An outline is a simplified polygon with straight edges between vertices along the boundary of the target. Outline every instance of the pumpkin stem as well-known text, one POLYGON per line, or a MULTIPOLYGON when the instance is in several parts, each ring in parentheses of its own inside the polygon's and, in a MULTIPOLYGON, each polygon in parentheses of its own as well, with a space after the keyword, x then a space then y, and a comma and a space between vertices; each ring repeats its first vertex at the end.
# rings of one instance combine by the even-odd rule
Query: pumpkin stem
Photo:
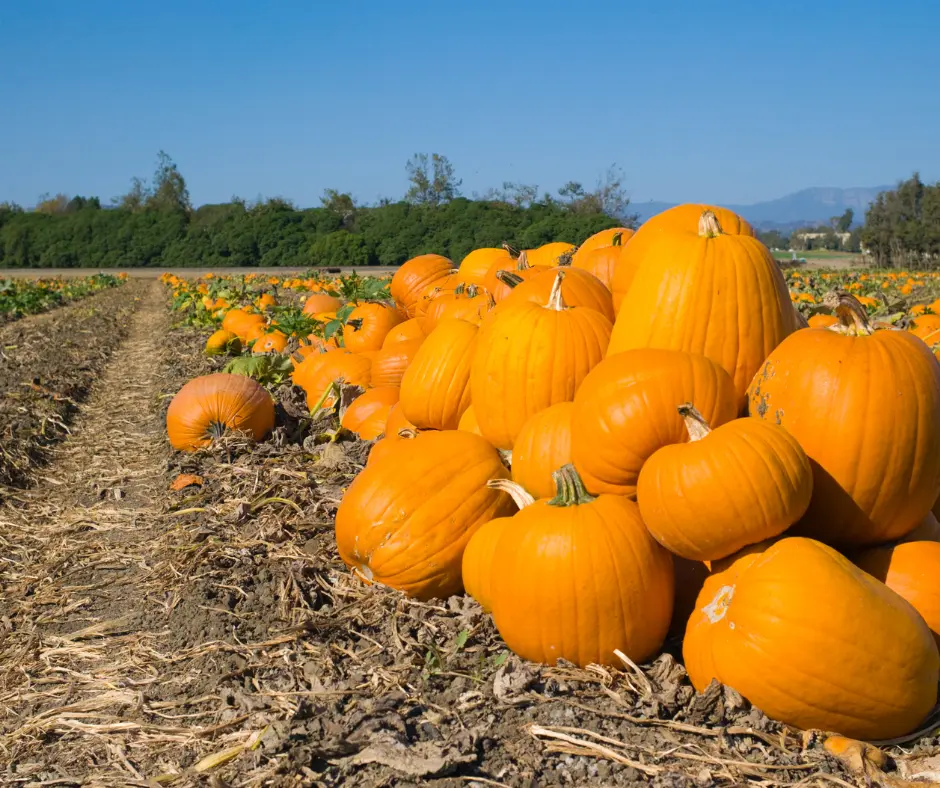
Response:
POLYGON ((683 419, 691 442, 700 440, 704 438, 711 432, 711 428, 707 421, 692 403, 685 403, 676 408, 683 419))
POLYGON ((478 293, 478 288, 476 284, 471 284, 465 288, 466 294, 468 298, 475 298, 478 293))
POLYGON ((546 307, 555 311, 563 311, 568 308, 562 296, 562 283, 566 272, 562 270, 558 270, 554 281, 552 287, 546 307))
POLYGON ((398 438, 406 440, 411 440, 417 437, 418 433, 414 430, 409 428, 401 428, 397 434, 398 438))
POLYGON ((455 287, 453 291, 455 295, 462 295, 468 288, 467 283, 461 282, 455 287))
POLYGON ((567 464, 551 474, 556 487, 556 496, 548 501, 548 505, 563 507, 587 504, 595 500, 586 490, 580 477, 572 464, 567 464))
POLYGON ((523 250, 519 255, 517 261, 516 270, 525 270, 531 267, 528 261, 527 255, 527 251, 523 250))
POLYGON ((855 297, 844 291, 829 291, 823 298, 823 305, 833 310, 839 321, 839 325, 832 328, 846 334, 868 336, 874 333, 865 309, 855 297))
POLYGON ((512 289, 522 283, 523 279, 519 275, 507 270, 501 270, 496 273, 496 278, 501 282, 507 285, 512 289))
POLYGON ((530 505, 535 502, 534 497, 529 493, 519 484, 510 480, 500 478, 490 480, 486 482, 486 486, 491 489, 499 490, 508 494, 520 510, 530 505))
POLYGON ((622 246, 622 232, 618 232, 613 236, 611 246, 622 246))
POLYGON ((227 425, 221 422, 213 421, 209 423, 206 432, 213 439, 219 439, 227 432, 227 425))
POLYGON ((315 415, 320 411, 330 394, 334 392, 336 385, 334 381, 331 381, 328 385, 315 405, 310 410, 311 415, 315 415))
POLYGON ((715 212, 707 210, 702 213, 699 222, 698 231, 699 235, 709 238, 716 237, 724 233, 715 212))
POLYGON ((516 258, 519 256, 519 252, 514 248, 504 241, 501 246, 511 257, 516 258))

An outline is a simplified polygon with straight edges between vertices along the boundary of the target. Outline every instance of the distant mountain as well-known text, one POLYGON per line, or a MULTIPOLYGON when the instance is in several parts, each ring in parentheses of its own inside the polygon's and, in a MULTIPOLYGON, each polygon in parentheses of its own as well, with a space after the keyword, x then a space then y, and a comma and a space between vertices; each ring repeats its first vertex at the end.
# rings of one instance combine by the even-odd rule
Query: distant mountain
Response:
MULTIPOLYGON (((871 201, 881 192, 895 187, 889 186, 877 187, 842 188, 824 187, 808 188, 777 199, 748 205, 738 205, 728 204, 723 206, 741 215, 759 229, 789 231, 803 226, 827 223, 831 217, 842 215, 848 207, 855 211, 855 224, 861 224, 871 201)), ((631 202, 629 210, 639 214, 642 221, 675 205, 675 203, 649 201, 645 202, 631 202)))

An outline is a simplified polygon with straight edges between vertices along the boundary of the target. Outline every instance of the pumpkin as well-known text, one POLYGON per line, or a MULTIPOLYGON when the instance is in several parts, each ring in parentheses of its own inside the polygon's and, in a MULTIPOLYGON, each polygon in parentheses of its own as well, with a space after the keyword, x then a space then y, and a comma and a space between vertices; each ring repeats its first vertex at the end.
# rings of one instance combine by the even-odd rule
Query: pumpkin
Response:
POLYGON ((390 411, 387 418, 385 433, 386 437, 394 440, 398 438, 400 432, 405 431, 413 432, 417 433, 418 428, 406 418, 402 409, 400 402, 393 406, 390 411))
POLYGON ((406 418, 420 429, 457 430, 463 412, 470 406, 470 370, 477 344, 478 329, 474 324, 461 320, 442 320, 419 347, 411 363, 405 371, 401 383, 401 409, 406 418))
POLYGON ((572 453, 574 464, 590 492, 635 495, 638 477, 644 463, 662 446, 688 441, 688 434, 684 422, 676 409, 677 403, 692 402, 709 424, 717 427, 734 418, 737 411, 737 398, 731 378, 720 366, 705 357, 677 350, 640 349, 606 357, 586 378, 575 396, 572 423, 572 453))
POLYGON ((677 408, 689 434, 689 442, 660 447, 643 465, 637 483, 636 495, 642 517, 654 538, 672 553, 693 561, 712 561, 731 555, 744 547, 781 534, 803 515, 811 501, 813 476, 809 460, 796 439, 781 427, 756 419, 744 418, 730 421, 713 430, 693 405, 687 403, 677 408))
POLYGON ((892 541, 911 531, 927 515, 940 492, 940 366, 924 343, 907 332, 894 330, 872 331, 864 308, 850 295, 830 293, 823 300, 840 318, 840 330, 805 328, 789 338, 770 355, 748 390, 750 415, 782 425, 798 440, 813 464, 814 492, 808 511, 791 532, 838 546, 863 546, 892 541))
POLYGON ((378 387, 366 391, 358 397, 346 408, 341 420, 341 426, 350 431, 357 434, 361 440, 373 440, 385 432, 388 415, 391 409, 399 400, 399 389, 394 387, 378 387))
POLYGON ((635 503, 622 496, 604 495, 594 498, 585 491, 573 466, 567 465, 555 473, 556 495, 525 507, 505 526, 492 555, 490 595, 494 621, 508 647, 527 660, 553 665, 560 657, 583 667, 589 664, 622 665, 614 651, 619 651, 638 663, 657 653, 666 635, 672 612, 674 588, 672 557, 648 534, 635 503))
POLYGON ((323 293, 316 293, 307 297, 302 310, 304 314, 313 316, 323 313, 335 312, 342 307, 343 304, 340 298, 323 293))
POLYGON ((393 386, 400 387, 405 371, 412 362, 425 339, 415 339, 396 343, 375 353, 371 365, 371 380, 373 386, 393 386))
POLYGON ((698 204, 680 204, 649 218, 631 237, 616 269, 610 285, 615 312, 619 315, 623 301, 631 287, 637 271, 648 255, 651 247, 657 247, 663 236, 678 231, 683 233, 695 231, 699 224, 703 212, 710 211, 715 215, 724 233, 738 235, 755 236, 753 228, 742 218, 728 209, 715 206, 698 204))
POLYGON ((447 258, 436 254, 425 254, 411 259, 402 264, 393 276, 390 285, 390 293, 400 311, 408 318, 414 317, 418 299, 436 282, 449 277, 453 268, 452 262, 447 258))
MULTIPOLYGON (((486 522, 475 532, 466 545, 462 560, 462 574, 465 591, 482 606, 485 611, 490 612, 492 608, 491 601, 492 567, 498 542, 506 527, 512 527, 512 516, 504 516, 486 522)), ((515 504, 520 510, 534 503, 534 498, 519 485, 504 479, 496 479, 486 483, 492 488, 502 490, 511 496, 515 504)))
MULTIPOLYGON (((410 430, 402 430, 392 438, 391 436, 379 438, 373 445, 369 453, 366 464, 368 465, 377 461, 384 454, 392 450, 397 441, 414 439, 418 434, 410 430)), ((386 430, 388 429, 386 423, 386 430)))
POLYGON ((264 293, 255 301, 255 305, 259 310, 266 311, 277 305, 277 300, 271 293, 264 293))
POLYGON ((389 586, 419 599, 445 598, 462 590, 461 566, 464 548, 475 531, 485 522, 511 513, 515 507, 509 495, 486 485, 487 480, 509 476, 496 450, 481 437, 460 431, 425 432, 410 440, 400 440, 361 472, 348 487, 336 514, 336 540, 340 557, 363 579, 389 586))
POLYGON ((799 327, 780 268, 766 247, 754 237, 724 233, 714 212, 705 211, 695 232, 663 232, 649 250, 619 311, 611 339, 608 354, 644 347, 675 349, 701 354, 721 365, 734 379, 740 406, 744 406, 747 387, 765 359, 778 344, 799 327))
POLYGON ((925 340, 940 329, 940 315, 932 314, 924 314, 916 318, 911 324, 909 331, 918 337, 925 340))
POLYGON ((498 260, 493 264, 484 279, 483 287, 492 297, 496 304, 508 295, 514 283, 525 280, 540 272, 548 270, 548 266, 535 266, 530 264, 527 252, 522 252, 518 259, 498 260), (507 279, 508 274, 513 276, 507 279))
POLYGON ((211 440, 229 432, 245 432, 255 440, 261 440, 274 428, 274 403, 269 393, 254 380, 246 376, 224 373, 216 373, 195 378, 186 383, 173 398, 166 413, 166 422, 169 441, 175 449, 190 452, 210 444, 211 440))
POLYGON ((265 320, 262 315, 255 313, 248 313, 238 309, 227 311, 222 322, 222 328, 237 335, 243 344, 255 339, 265 332, 265 320))
POLYGON ((331 384, 342 381, 348 384, 365 388, 370 387, 372 363, 369 358, 361 354, 353 354, 346 351, 337 351, 316 356, 312 355, 295 367, 292 376, 293 382, 305 391, 308 408, 313 412, 323 407, 331 408, 336 401, 334 394, 330 389, 331 384))
MULTIPOLYGON (((598 278, 609 290, 613 279, 614 273, 620 262, 622 253, 625 248, 626 241, 632 235, 632 231, 621 231, 613 237, 611 244, 591 249, 584 252, 579 248, 578 252, 573 256, 572 267, 584 270, 598 278)), ((613 311, 613 301, 611 296, 611 308, 613 311)))
POLYGON ((416 318, 411 318, 398 324, 389 331, 384 340, 382 345, 382 349, 386 349, 397 342, 416 339, 423 339, 425 335, 420 326, 416 318))
POLYGON ((208 339, 205 346, 205 353, 208 355, 218 355, 228 353, 238 355, 241 351, 241 341, 233 332, 223 329, 219 329, 212 334, 208 339))
POLYGON ((929 512, 921 522, 910 532, 897 541, 903 543, 921 541, 927 541, 940 542, 940 523, 933 512, 929 512))
POLYGON ((931 631, 910 604, 828 546, 809 538, 788 537, 707 578, 687 628, 683 649, 686 668, 696 690, 703 691, 713 679, 730 686, 771 717, 794 727, 832 731, 860 739, 888 739, 914 730, 936 703, 940 659, 931 631))
POLYGON ((575 251, 572 256, 571 265, 580 267, 579 262, 590 253, 597 249, 611 246, 616 244, 625 245, 635 232, 633 229, 622 227, 615 227, 600 231, 587 238, 575 251))
POLYGON ((540 266, 553 267, 563 264, 562 258, 571 254, 575 249, 574 245, 566 242, 551 242, 533 249, 525 250, 524 254, 528 256, 529 261, 532 266, 540 266))
POLYGON ((471 392, 476 416, 482 435, 499 449, 511 449, 520 429, 532 415, 556 403, 572 400, 582 381, 603 356, 609 336, 610 322, 601 314, 591 309, 566 306, 561 293, 564 272, 558 272, 547 304, 527 302, 516 304, 487 319, 481 328, 471 372, 471 392))
POLYGON ((827 328, 831 326, 838 325, 838 320, 834 315, 822 313, 818 313, 810 317, 807 322, 809 327, 814 328, 827 328))
POLYGON ((352 352, 379 350, 383 348, 386 337, 392 328, 404 321, 397 310, 390 305, 381 303, 367 303, 353 309, 346 321, 343 331, 344 345, 352 352))
POLYGON ((513 480, 537 498, 550 498, 554 495, 555 484, 552 473, 562 466, 571 463, 571 430, 574 405, 570 402, 561 402, 534 414, 524 424, 517 437, 513 447, 511 472, 513 480))
POLYGON ((441 320, 454 319, 464 320, 479 326, 485 317, 495 306, 495 302, 488 292, 471 284, 464 290, 456 292, 453 299, 445 301, 437 320, 438 324, 441 320))
POLYGON ((596 276, 579 268, 567 267, 558 267, 537 272, 524 281, 517 282, 516 278, 507 274, 502 278, 513 285, 511 290, 493 311, 500 311, 510 304, 515 304, 525 300, 544 304, 549 296, 556 277, 559 272, 565 273, 562 288, 562 295, 567 305, 594 309, 613 323, 614 315, 610 293, 604 285, 596 276))
POLYGON ((264 337, 268 331, 267 325, 263 321, 248 324, 248 326, 241 336, 241 339, 248 345, 254 345, 256 342, 264 337))
POLYGON ((286 350, 288 339, 284 333, 278 330, 274 330, 263 334, 253 343, 252 350, 253 353, 281 353, 286 350))
POLYGON ((458 430, 470 432, 478 435, 482 435, 479 428, 474 409, 472 403, 464 412, 460 419, 458 426, 458 430))
POLYGON ((481 248, 471 251, 461 262, 458 268, 458 272, 460 281, 469 284, 485 285, 486 275, 496 262, 512 265, 514 261, 507 248, 503 248, 481 248))

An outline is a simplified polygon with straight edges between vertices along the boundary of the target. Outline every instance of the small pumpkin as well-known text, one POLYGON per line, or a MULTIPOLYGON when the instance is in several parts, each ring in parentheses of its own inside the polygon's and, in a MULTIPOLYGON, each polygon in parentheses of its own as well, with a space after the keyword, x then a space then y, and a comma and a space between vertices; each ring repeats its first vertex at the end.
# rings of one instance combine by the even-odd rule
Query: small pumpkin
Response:
POLYGON ((588 238, 573 252, 571 264, 580 268, 579 262, 590 253, 597 249, 611 246, 619 242, 623 246, 631 238, 635 231, 625 227, 614 227, 597 232, 588 238))
MULTIPOLYGON (((583 251, 580 247, 578 251, 572 258, 572 266, 579 269, 584 270, 598 278, 609 290, 616 270, 620 264, 622 253, 626 247, 626 242, 633 233, 629 230, 618 232, 613 238, 610 244, 583 251)), ((613 301, 611 295, 611 310, 613 310, 613 301)))
POLYGON ((353 309, 346 320, 343 330, 344 345, 352 352, 379 350, 383 348, 385 339, 391 330, 403 321, 398 311, 389 304, 379 303, 367 303, 353 309))
POLYGON ((809 460, 797 441, 786 430, 770 423, 748 418, 732 420, 713 430, 702 416, 689 402, 677 408, 689 435, 689 442, 660 447, 643 465, 637 483, 637 499, 643 519, 654 538, 672 553, 693 561, 713 561, 731 555, 744 547, 780 535, 803 515, 811 501, 813 475, 809 460))
POLYGON ((227 353, 234 355, 238 355, 241 351, 241 341, 233 332, 223 329, 219 329, 212 334, 208 339, 205 346, 205 353, 208 355, 219 355, 227 353))
POLYGON ((341 425, 348 430, 356 434, 363 440, 372 440, 385 433, 388 414, 391 409, 399 400, 399 389, 394 387, 379 387, 370 389, 359 396, 346 408, 341 420, 341 425))
POLYGON ((831 548, 811 539, 793 537, 780 540, 761 553, 751 554, 728 569, 711 575, 706 581, 686 632, 682 655, 694 688, 702 692, 713 679, 733 688, 770 717, 799 728, 833 731, 865 740, 895 738, 916 729, 936 703, 940 658, 931 632, 919 614, 904 599, 831 548), (821 588, 826 602, 820 603, 821 588))
POLYGON ((560 657, 583 667, 589 664, 622 665, 615 653, 617 649, 636 662, 642 662, 657 652, 666 637, 673 607, 674 581, 672 556, 649 536, 635 503, 622 496, 603 495, 594 499, 586 492, 573 466, 568 465, 556 472, 556 496, 527 505, 506 524, 493 552, 490 591, 494 621, 503 639, 511 650, 528 660, 553 665, 560 657))
POLYGON ((445 598, 463 590, 461 567, 464 548, 473 534, 484 522, 513 513, 515 507, 508 494, 486 486, 490 479, 509 477, 495 449, 480 437, 461 431, 425 432, 410 440, 398 440, 389 450, 363 470, 349 486, 338 509, 336 519, 336 540, 340 556, 362 579, 390 586, 418 599, 445 598))
POLYGON ((253 353, 282 353, 287 349, 288 338, 284 333, 278 330, 263 333, 254 343, 251 349, 253 353))
POLYGON ((411 259, 402 264, 393 276, 390 285, 390 292, 399 310, 408 318, 414 317, 418 299, 435 283, 450 276, 454 266, 448 258, 435 254, 425 254, 411 259))
POLYGON ((342 300, 334 296, 324 293, 314 293, 307 297, 302 310, 304 314, 313 316, 323 313, 335 312, 343 306, 342 300))
POLYGON ((210 444, 212 440, 230 432, 245 432, 255 440, 261 440, 274 428, 274 404, 270 395, 263 387, 250 377, 225 373, 216 373, 192 379, 184 385, 171 401, 166 414, 167 431, 170 443, 177 450, 191 452, 210 444))
POLYGON ((511 472, 513 480, 537 498, 551 498, 555 491, 554 472, 564 465, 571 463, 571 431, 574 406, 572 402, 561 402, 536 413, 527 420, 519 432, 513 447, 511 472))
POLYGON ((417 426, 410 422, 403 413, 400 401, 392 407, 388 415, 385 432, 386 438, 397 439, 402 431, 408 431, 417 434, 418 430, 417 426))

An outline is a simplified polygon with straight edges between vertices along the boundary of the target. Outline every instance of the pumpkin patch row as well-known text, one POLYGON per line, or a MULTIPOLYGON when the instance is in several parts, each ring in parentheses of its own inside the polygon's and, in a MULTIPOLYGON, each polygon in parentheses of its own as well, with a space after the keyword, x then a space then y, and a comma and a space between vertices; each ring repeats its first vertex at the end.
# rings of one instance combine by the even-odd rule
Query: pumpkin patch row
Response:
MULTIPOLYGON (((334 412, 345 430, 374 443, 364 468, 346 490, 335 521, 336 549, 355 575, 423 600, 468 592, 489 612, 506 645, 525 659, 551 664, 561 657, 578 665, 643 663, 678 637, 690 680, 700 692, 717 679, 786 724, 873 739, 901 736, 919 727, 935 704, 940 673, 940 529, 931 511, 940 493, 940 369, 926 328, 934 314, 926 277, 911 284, 879 274, 784 274, 747 222, 724 208, 684 204, 652 218, 635 232, 622 227, 600 233, 576 247, 558 243, 516 253, 507 247, 475 250, 458 265, 430 253, 407 261, 373 298, 349 298, 328 282, 270 297, 242 289, 240 302, 203 306, 217 331, 207 350, 284 360, 312 415, 334 412), (278 304, 292 299, 313 324, 277 314, 278 304), (874 307, 859 300, 867 288, 889 293, 874 307), (264 340, 275 331, 283 335, 283 347, 264 340)), ((264 377, 221 373, 187 383, 170 406, 167 429, 174 447, 190 451, 233 429, 263 440, 275 424, 275 405, 264 377)), ((169 283, 178 292, 193 292, 193 285, 169 283)))

